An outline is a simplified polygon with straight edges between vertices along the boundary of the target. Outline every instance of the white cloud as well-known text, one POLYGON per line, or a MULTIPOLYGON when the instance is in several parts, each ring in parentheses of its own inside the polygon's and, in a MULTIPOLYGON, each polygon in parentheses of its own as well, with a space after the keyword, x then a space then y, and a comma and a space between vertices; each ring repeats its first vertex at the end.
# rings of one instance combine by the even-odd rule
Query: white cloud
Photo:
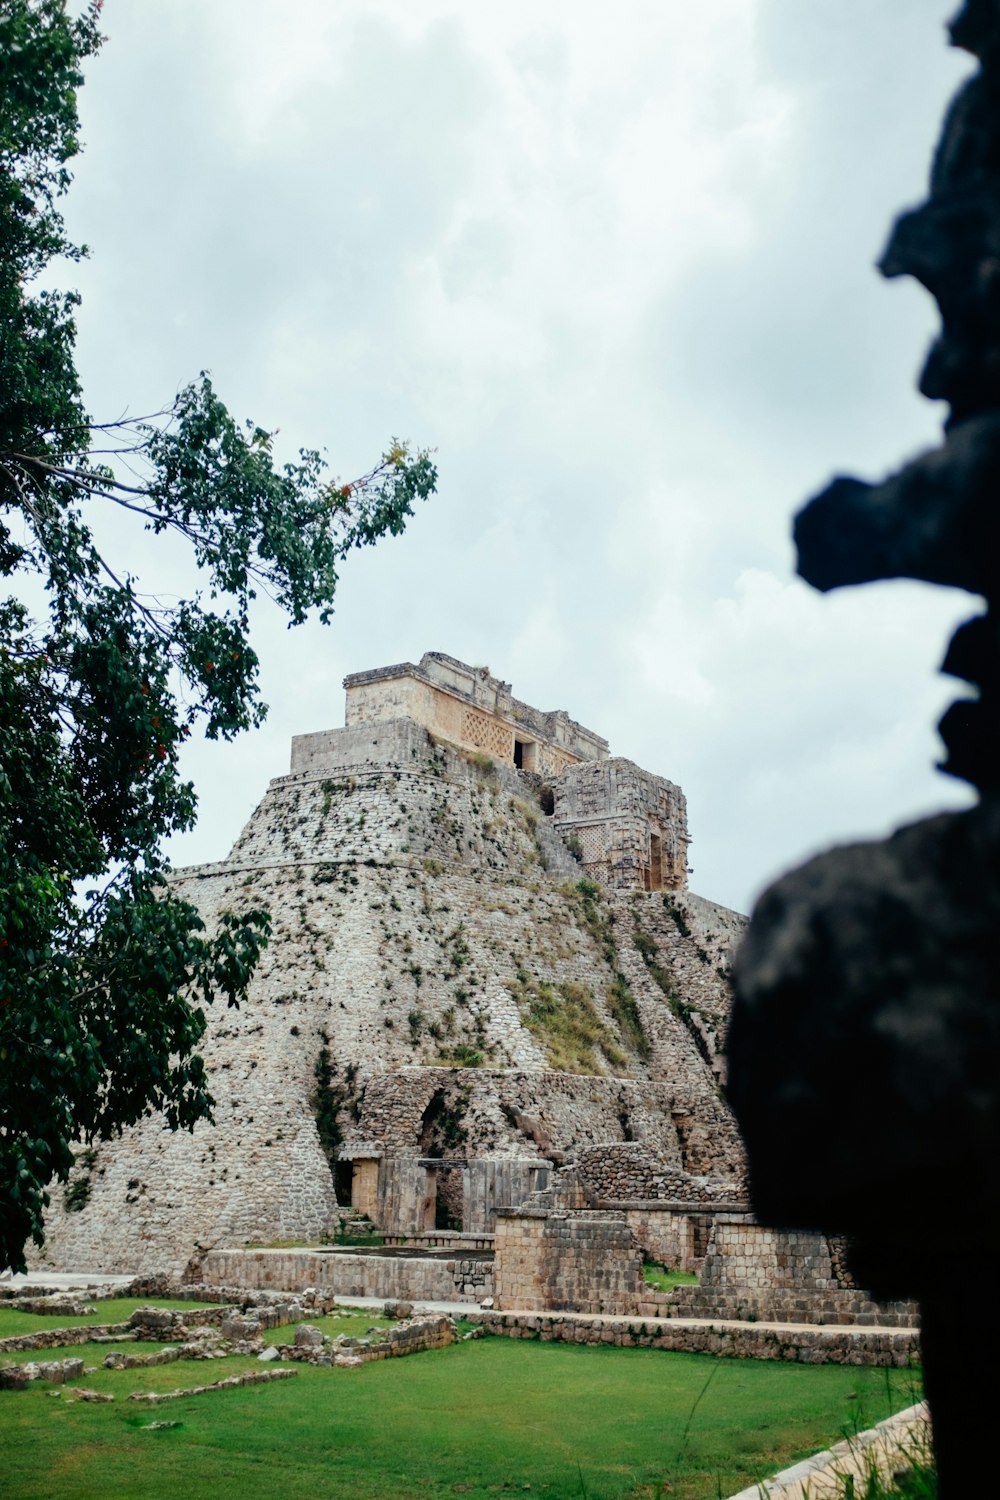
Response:
POLYGON ((935 319, 922 292, 880 283, 870 270, 893 211, 918 195, 942 104, 964 64, 942 48, 938 0, 838 0, 704 0, 699 4, 423 0, 144 0, 142 7, 107 7, 108 44, 81 98, 87 149, 69 205, 71 228, 95 248, 82 272, 81 365, 93 410, 148 407, 207 364, 234 410, 281 428, 281 442, 328 446, 342 475, 361 473, 394 433, 437 447, 442 487, 402 538, 348 560, 334 629, 291 632, 264 610, 258 635, 272 719, 239 747, 192 750, 204 817, 179 858, 221 856, 267 777, 285 769, 289 733, 339 722, 344 672, 438 649, 488 663, 524 698, 569 712, 690 793, 698 889, 735 904, 797 850, 962 793, 932 774, 933 718, 948 695, 933 669, 960 602, 922 590, 864 590, 822 600, 790 580, 789 514, 837 468, 880 470, 933 438, 940 414, 913 394, 912 380, 935 319))

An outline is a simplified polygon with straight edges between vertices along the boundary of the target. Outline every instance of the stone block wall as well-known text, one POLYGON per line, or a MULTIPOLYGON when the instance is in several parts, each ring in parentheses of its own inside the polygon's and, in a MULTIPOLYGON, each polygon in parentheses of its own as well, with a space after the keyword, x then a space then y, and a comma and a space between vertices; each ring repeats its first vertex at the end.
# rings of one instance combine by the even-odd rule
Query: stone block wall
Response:
POLYGON ((729 1178, 696 1176, 679 1169, 665 1169, 662 1154, 652 1152, 643 1142, 628 1141, 583 1148, 576 1153, 574 1164, 586 1190, 600 1206, 617 1206, 622 1202, 635 1200, 669 1202, 743 1205, 742 1183, 729 1178))
POLYGON ((732 1180, 701 1178, 680 1172, 664 1173, 657 1171, 655 1161, 641 1144, 630 1142, 581 1150, 573 1165, 554 1174, 548 1187, 531 1195, 523 1206, 536 1212, 593 1209, 623 1215, 634 1241, 645 1257, 677 1270, 700 1272, 705 1257, 718 1213, 747 1212, 746 1204, 740 1201, 741 1184, 732 1180))
POLYGON ((914 1327, 919 1319, 916 1302, 874 1303, 865 1292, 837 1284, 826 1236, 810 1231, 789 1232, 765 1228, 747 1215, 717 1215, 700 1275, 700 1285, 677 1287, 673 1295, 679 1316, 706 1318, 728 1318, 805 1323, 849 1324, 914 1327))
POLYGON ((556 829, 579 845, 582 866, 587 875, 607 887, 640 890, 684 890, 687 886, 687 853, 689 841, 685 798, 679 787, 661 777, 645 772, 629 760, 616 758, 569 767, 554 783, 556 829))
POLYGON ((413 760, 426 757, 428 742, 427 730, 407 717, 293 736, 291 744, 290 774, 294 776, 318 772, 347 769, 357 772, 372 766, 406 766, 413 760))
POLYGON ((793 1232, 775 1230, 756 1223, 749 1214, 721 1214, 716 1218, 714 1232, 701 1278, 702 1286, 721 1290, 761 1288, 830 1291, 837 1287, 825 1236, 811 1231, 793 1232))
POLYGON ((558 1309, 591 1313, 630 1313, 649 1297, 642 1275, 642 1258, 635 1248, 623 1216, 597 1213, 501 1213, 497 1215, 495 1242, 496 1252, 495 1306, 525 1310, 558 1309))
POLYGON ((646 1258, 669 1268, 694 1273, 701 1273, 715 1217, 715 1212, 697 1204, 664 1206, 661 1202, 609 1203, 607 1207, 623 1214, 633 1239, 646 1258))
POLYGON ((652 1318, 596 1317, 588 1319, 560 1317, 558 1313, 507 1313, 496 1311, 481 1313, 478 1319, 490 1334, 517 1338, 619 1347, 633 1347, 709 1354, 719 1357, 790 1361, 811 1364, 831 1363, 848 1365, 908 1368, 920 1362, 919 1337, 915 1330, 866 1329, 733 1327, 659 1321, 652 1318))
POLYGON ((584 1148, 578 1152, 574 1164, 587 1191, 597 1200, 612 1201, 654 1198, 653 1181, 663 1170, 663 1162, 641 1142, 631 1141, 605 1144, 584 1148))
POLYGON ((565 711, 543 712, 513 697, 510 684, 492 676, 486 667, 472 667, 442 653, 425 653, 418 665, 409 662, 350 675, 345 679, 346 723, 349 728, 405 716, 453 744, 532 771, 554 776, 576 761, 598 759, 607 755, 608 742, 569 718, 565 711))
POLYGON ((407 1301, 457 1301, 480 1302, 494 1294, 493 1260, 488 1253, 430 1257, 293 1250, 215 1250, 203 1256, 198 1274, 206 1283, 248 1289, 299 1291, 312 1287, 343 1298, 364 1296, 407 1301))

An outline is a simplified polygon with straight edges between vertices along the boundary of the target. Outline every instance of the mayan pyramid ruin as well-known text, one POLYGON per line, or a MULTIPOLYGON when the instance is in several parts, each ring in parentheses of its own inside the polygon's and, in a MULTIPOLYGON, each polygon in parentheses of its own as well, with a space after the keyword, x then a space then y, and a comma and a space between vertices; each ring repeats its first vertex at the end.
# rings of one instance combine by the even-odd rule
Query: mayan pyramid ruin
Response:
POLYGON ((744 918, 687 891, 687 810, 679 787, 609 754, 607 742, 560 712, 542 712, 512 697, 509 684, 441 653, 346 678, 346 727, 295 737, 289 773, 275 777, 225 861, 178 870, 173 884, 211 922, 221 910, 265 906, 274 930, 243 1008, 212 1012, 202 1047, 216 1104, 216 1124, 174 1135, 154 1116, 113 1141, 80 1151, 69 1189, 55 1188, 39 1265, 99 1270, 178 1270, 209 1248, 321 1239, 347 1209, 398 1235, 441 1226, 487 1234, 499 1209, 517 1204, 578 1161, 632 1197, 740 1197, 744 1161, 736 1127, 721 1094, 730 955, 744 918))

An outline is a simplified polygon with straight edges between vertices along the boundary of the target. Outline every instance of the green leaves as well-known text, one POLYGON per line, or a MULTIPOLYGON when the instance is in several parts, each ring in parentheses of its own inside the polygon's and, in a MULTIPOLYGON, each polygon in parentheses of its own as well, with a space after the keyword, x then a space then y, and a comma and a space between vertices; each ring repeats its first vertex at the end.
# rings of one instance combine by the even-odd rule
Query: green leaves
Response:
MULTIPOLYGON (((97 22, 100 4, 91 4, 77 22, 68 19, 62 0, 8 0, 0 13, 0 331, 0 449, 15 445, 8 440, 30 431, 48 440, 80 422, 79 389, 72 358, 76 295, 45 291, 32 298, 26 289, 57 255, 77 260, 84 252, 69 241, 55 204, 71 180, 65 164, 78 151, 76 91, 82 82, 81 64, 100 44, 97 22)), ((0 499, 11 479, 0 470, 0 499)))
POLYGON ((387 533, 398 534, 413 511, 413 502, 432 494, 438 474, 427 452, 412 456, 397 442, 370 473, 346 485, 328 477, 328 465, 317 451, 301 450, 297 462, 274 468, 271 435, 248 420, 241 429, 217 397, 204 371, 199 380, 180 393, 164 426, 140 425, 144 455, 152 470, 149 485, 150 523, 155 532, 172 528, 190 540, 198 565, 211 575, 213 594, 233 595, 242 611, 260 585, 288 612, 292 624, 301 623, 314 608, 325 622, 331 615, 337 580, 336 565, 355 547, 369 545, 387 533))
POLYGON ((194 823, 197 798, 178 770, 182 743, 200 725, 208 736, 228 738, 263 721, 256 655, 248 639, 249 606, 260 590, 277 600, 294 626, 314 611, 331 618, 340 564, 353 549, 398 532, 437 480, 431 457, 396 441, 369 474, 342 484, 315 449, 279 465, 267 429, 234 420, 204 374, 152 417, 93 425, 83 407, 74 359, 76 294, 34 286, 57 256, 73 262, 86 252, 67 239, 57 203, 71 181, 67 165, 78 149, 76 97, 84 61, 100 47, 98 0, 73 21, 63 0, 0 0, 0 576, 10 580, 11 597, 0 601, 0 1265, 22 1266, 26 1239, 41 1241, 46 1182, 68 1179, 74 1141, 106 1138, 156 1109, 174 1129, 211 1117, 211 1100, 197 1046, 213 999, 240 1004, 270 929, 265 912, 226 913, 209 936, 196 910, 170 894, 162 841, 194 823), (198 587, 169 601, 122 570, 95 541, 94 513, 112 506, 120 524, 175 534, 188 546, 198 587), (34 615, 19 600, 42 599, 34 615))
POLYGON ((157 1109, 172 1128, 189 1128, 212 1113, 203 1060, 194 1051, 205 1030, 205 1012, 195 1000, 210 1004, 217 994, 239 1005, 270 931, 269 917, 261 910, 223 916, 216 936, 208 937, 196 908, 172 895, 162 874, 126 870, 81 905, 68 880, 39 869, 28 875, 13 860, 0 855, 0 900, 4 906, 0 947, 0 1252, 4 1264, 23 1265, 23 1245, 29 1236, 41 1243, 46 1183, 54 1176, 65 1181, 73 1160, 71 1143, 109 1137, 157 1109))

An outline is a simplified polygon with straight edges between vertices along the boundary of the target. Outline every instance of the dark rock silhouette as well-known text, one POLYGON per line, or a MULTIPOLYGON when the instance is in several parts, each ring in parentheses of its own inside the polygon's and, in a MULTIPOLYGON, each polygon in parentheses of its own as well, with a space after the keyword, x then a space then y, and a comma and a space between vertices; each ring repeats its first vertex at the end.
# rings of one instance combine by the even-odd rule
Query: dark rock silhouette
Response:
POLYGON ((1000 641, 996 611, 1000 579, 1000 0, 969 0, 950 28, 953 43, 977 55, 981 69, 960 90, 946 117, 926 203, 899 217, 880 265, 883 275, 914 275, 937 299, 943 324, 921 374, 920 391, 951 406, 944 443, 877 484, 840 476, 802 510, 794 522, 800 575, 820 590, 898 576, 951 586, 984 596, 987 608, 957 628, 942 667, 977 690, 949 707, 939 727, 947 751, 941 768, 974 784, 982 797, 976 809, 917 822, 884 840, 830 851, 781 879, 761 899, 735 967, 736 1000, 729 1037, 730 1097, 747 1141, 754 1208, 765 1223, 851 1235, 854 1274, 877 1296, 920 1298, 925 1385, 931 1406, 940 1495, 946 1500, 982 1493, 999 1386, 989 1338, 977 1323, 977 1293, 995 1285, 1000 1268, 1000 641))

